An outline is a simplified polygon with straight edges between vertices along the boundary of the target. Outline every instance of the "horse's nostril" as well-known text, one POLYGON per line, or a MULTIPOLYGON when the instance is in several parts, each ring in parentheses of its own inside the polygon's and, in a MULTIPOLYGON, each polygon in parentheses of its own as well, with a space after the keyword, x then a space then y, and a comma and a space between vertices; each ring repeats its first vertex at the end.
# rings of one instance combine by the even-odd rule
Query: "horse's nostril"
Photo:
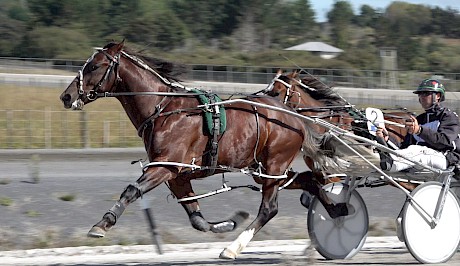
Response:
POLYGON ((66 102, 70 101, 71 97, 70 94, 66 94, 60 99, 64 102, 66 102))

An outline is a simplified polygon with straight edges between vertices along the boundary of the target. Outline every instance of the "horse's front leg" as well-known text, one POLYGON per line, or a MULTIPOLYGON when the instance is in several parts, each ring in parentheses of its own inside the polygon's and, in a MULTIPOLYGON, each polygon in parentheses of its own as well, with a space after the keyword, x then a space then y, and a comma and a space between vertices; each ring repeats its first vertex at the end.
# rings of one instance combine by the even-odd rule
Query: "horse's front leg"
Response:
POLYGON ((177 176, 177 173, 174 168, 156 167, 149 167, 134 184, 130 184, 122 193, 119 200, 106 212, 101 220, 93 226, 88 233, 88 237, 93 237, 97 238, 104 237, 107 231, 111 229, 115 224, 129 204, 130 204, 143 195, 160 184, 177 176))
POLYGON ((241 252, 252 239, 257 232, 269 221, 278 213, 278 193, 279 181, 271 179, 265 179, 262 189, 262 200, 257 217, 255 219, 238 237, 238 238, 222 251, 219 258, 226 259, 235 259, 237 255, 241 252))
MULTIPOLYGON (((193 200, 183 201, 182 200, 181 204, 185 210, 189 218, 192 227, 200 231, 206 232, 211 231, 215 233, 220 233, 229 232, 235 230, 244 220, 248 218, 249 214, 245 212, 239 211, 234 214, 231 218, 223 221, 217 222, 208 222, 204 217, 201 212, 197 198, 193 200)), ((169 181, 169 185, 171 190, 175 196, 179 199, 185 199, 188 197, 193 197, 197 195, 194 192, 189 178, 179 176, 178 178, 169 181)))

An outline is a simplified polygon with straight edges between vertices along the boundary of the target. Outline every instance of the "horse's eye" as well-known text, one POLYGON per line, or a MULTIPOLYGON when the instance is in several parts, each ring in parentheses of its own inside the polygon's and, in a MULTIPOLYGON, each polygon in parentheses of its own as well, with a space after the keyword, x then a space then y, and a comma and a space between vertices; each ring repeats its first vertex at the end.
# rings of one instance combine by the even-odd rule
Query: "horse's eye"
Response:
POLYGON ((92 65, 90 69, 90 71, 94 71, 98 69, 98 65, 92 65))

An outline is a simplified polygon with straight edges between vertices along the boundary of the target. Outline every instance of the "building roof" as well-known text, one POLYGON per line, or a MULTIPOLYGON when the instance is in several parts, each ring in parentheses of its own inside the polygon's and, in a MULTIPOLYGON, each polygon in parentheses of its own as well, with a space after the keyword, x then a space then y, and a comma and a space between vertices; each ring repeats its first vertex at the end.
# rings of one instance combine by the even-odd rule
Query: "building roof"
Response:
POLYGON ((302 44, 301 44, 284 49, 287 50, 300 50, 314 52, 320 52, 335 53, 339 53, 343 52, 343 50, 327 44, 322 42, 307 42, 302 44))

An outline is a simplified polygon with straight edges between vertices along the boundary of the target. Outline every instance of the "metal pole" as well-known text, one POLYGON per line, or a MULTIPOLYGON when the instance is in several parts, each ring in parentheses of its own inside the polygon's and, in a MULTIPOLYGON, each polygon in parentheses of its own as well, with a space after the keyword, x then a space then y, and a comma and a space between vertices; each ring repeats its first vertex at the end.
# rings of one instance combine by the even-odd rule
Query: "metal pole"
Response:
POLYGON ((144 211, 153 239, 154 243, 157 247, 157 251, 159 254, 163 254, 161 237, 158 233, 157 229, 149 203, 145 195, 140 199, 140 201, 141 207, 144 211))

